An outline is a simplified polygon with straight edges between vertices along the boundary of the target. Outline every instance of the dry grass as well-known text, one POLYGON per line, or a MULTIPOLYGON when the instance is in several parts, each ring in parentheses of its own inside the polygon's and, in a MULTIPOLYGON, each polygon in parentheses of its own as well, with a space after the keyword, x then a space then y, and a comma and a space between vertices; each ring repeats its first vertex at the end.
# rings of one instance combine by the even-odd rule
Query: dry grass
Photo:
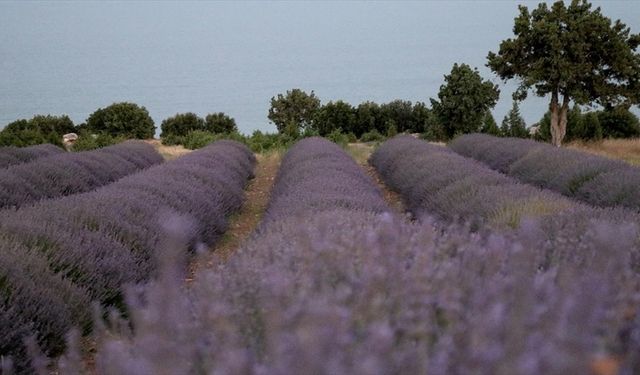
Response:
POLYGON ((610 158, 623 160, 633 165, 640 165, 640 138, 636 138, 634 139, 608 139, 597 142, 573 142, 567 145, 567 147, 610 158))
POLYGON ((144 141, 150 144, 167 160, 171 160, 191 152, 193 150, 189 150, 180 145, 174 146, 169 146, 163 145, 159 139, 150 139, 144 141))

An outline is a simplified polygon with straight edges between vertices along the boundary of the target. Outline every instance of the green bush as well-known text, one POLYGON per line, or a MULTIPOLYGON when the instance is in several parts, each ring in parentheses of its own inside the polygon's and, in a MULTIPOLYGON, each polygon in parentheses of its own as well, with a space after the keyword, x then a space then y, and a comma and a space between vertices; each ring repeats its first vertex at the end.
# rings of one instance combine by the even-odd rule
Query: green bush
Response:
POLYGON ((338 128, 327 134, 326 138, 335 143, 338 144, 343 147, 346 147, 349 142, 349 137, 341 131, 343 130, 339 128, 338 128))
POLYGON ((180 145, 184 144, 185 138, 184 136, 168 135, 161 138, 161 141, 163 145, 171 146, 180 145))
POLYGON ((222 133, 229 134, 238 132, 237 126, 235 120, 222 112, 209 114, 205 117, 204 131, 205 130, 212 133, 222 133))
POLYGON ((161 124, 161 138, 172 136, 182 137, 186 136, 190 132, 196 130, 205 130, 205 121, 194 113, 189 112, 187 113, 177 114, 164 120, 161 124))
POLYGON ((99 134, 108 134, 114 137, 120 137, 142 139, 154 138, 155 132, 155 127, 154 123, 145 107, 141 107, 134 103, 123 102, 119 103, 115 103, 105 108, 100 108, 90 115, 86 122, 86 129, 92 133, 99 134))
POLYGON ((364 142, 379 142, 384 140, 385 138, 382 134, 375 129, 365 133, 361 136, 360 140, 364 142))
POLYGON ((183 142, 183 146, 188 149, 193 150, 201 148, 221 138, 213 133, 207 131, 201 130, 193 130, 188 132, 184 138, 183 142))
POLYGON ((628 108, 622 107, 616 107, 603 110, 598 112, 598 119, 605 138, 625 138, 640 137, 640 122, 637 116, 630 112, 628 108))
POLYGON ((29 120, 21 119, 8 124, 0 133, 0 146, 12 146, 23 147, 46 143, 50 143, 62 146, 62 136, 67 133, 75 132, 76 128, 70 118, 65 115, 60 116, 42 115, 37 115, 29 120))
POLYGON ((105 133, 93 134, 86 131, 82 131, 78 133, 78 138, 72 147, 72 151, 85 151, 92 150, 116 144, 122 142, 127 138, 121 137, 114 137, 110 135, 105 133))

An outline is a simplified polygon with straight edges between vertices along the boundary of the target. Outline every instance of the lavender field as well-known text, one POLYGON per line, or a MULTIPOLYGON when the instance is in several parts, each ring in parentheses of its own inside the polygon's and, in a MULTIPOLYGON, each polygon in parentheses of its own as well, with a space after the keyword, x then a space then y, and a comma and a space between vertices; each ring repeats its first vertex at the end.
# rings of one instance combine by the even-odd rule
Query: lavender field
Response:
POLYGON ((240 143, 223 140, 165 163, 148 144, 127 143, 85 153, 47 155, 0 170, 8 177, 2 180, 35 178, 21 166, 45 166, 53 172, 31 183, 44 192, 0 210, 0 346, 2 373, 121 374, 631 374, 640 372, 640 255, 639 214, 623 178, 614 184, 612 174, 636 175, 638 170, 621 162, 529 141, 474 135, 461 136, 445 147, 402 134, 377 145, 364 166, 338 145, 318 136, 300 140, 283 153, 256 156, 240 143), (261 217, 228 256, 216 257, 217 246, 236 234, 246 214, 261 217), (263 212, 246 211, 256 189, 262 189, 269 199, 263 212), (69 190, 65 173, 75 167, 83 178, 77 190, 69 190), (266 171, 259 165, 279 158, 278 166, 266 171), (260 187, 252 180, 260 169, 260 187), (552 171, 541 164, 556 163, 552 171))

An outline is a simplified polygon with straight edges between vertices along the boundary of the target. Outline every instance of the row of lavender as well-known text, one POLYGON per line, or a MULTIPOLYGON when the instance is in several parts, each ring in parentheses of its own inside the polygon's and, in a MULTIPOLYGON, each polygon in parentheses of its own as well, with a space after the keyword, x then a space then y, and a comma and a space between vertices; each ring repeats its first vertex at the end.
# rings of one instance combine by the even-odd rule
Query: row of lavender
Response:
MULTIPOLYGON (((184 287, 171 271, 143 290, 129 291, 133 333, 123 323, 98 334, 97 370, 103 374, 195 373, 326 374, 402 374, 406 373, 453 374, 541 374, 588 373, 600 357, 612 358, 623 374, 640 370, 637 353, 640 348, 640 317, 635 314, 639 305, 637 274, 630 269, 629 251, 638 235, 633 228, 593 220, 582 228, 558 227, 552 244, 542 235, 543 225, 534 221, 510 234, 470 233, 464 226, 435 227, 426 220, 407 223, 390 212, 373 183, 338 147, 318 138, 299 142, 285 157, 266 216, 255 236, 225 264, 199 273, 191 287, 184 287), (563 255, 547 261, 550 251, 563 255)), ((82 366, 75 344, 70 351, 58 362, 62 374, 73 373, 82 366)))
POLYGON ((44 199, 48 199, 90 191, 119 179, 125 176, 163 162, 163 159, 150 144, 138 141, 128 141, 123 143, 93 151, 74 153, 63 153, 37 159, 33 161, 12 166, 0 171, 0 208, 20 207, 44 199))
POLYGON ((500 138, 482 134, 472 134, 459 137, 450 143, 449 147, 459 154, 478 160, 501 172, 525 182, 556 191, 568 196, 596 206, 606 207, 621 206, 640 211, 640 192, 637 188, 640 184, 640 169, 622 162, 584 153, 579 151, 563 148, 557 148, 547 144, 528 140, 508 138, 500 138))
POLYGON ((49 144, 44 144, 23 148, 11 147, 0 147, 0 169, 6 168, 10 166, 28 162, 40 158, 54 155, 64 153, 64 150, 56 146, 49 144))
POLYGON ((384 143, 372 154, 370 161, 388 186, 402 195, 409 211, 419 220, 422 216, 436 216, 447 221, 458 219, 471 223, 474 228, 485 226, 496 228, 513 227, 518 226, 522 217, 536 217, 560 212, 578 206, 567 198, 520 183, 513 179, 488 168, 479 162, 458 155, 447 148, 425 142, 409 136, 398 136, 384 143))
POLYGON ((190 232, 184 233, 192 250, 214 243, 227 228, 227 217, 242 205, 244 185, 252 175, 255 160, 253 155, 244 145, 229 141, 220 141, 201 150, 130 176, 91 192, 43 202, 17 210, 0 212, 0 277, 2 284, 0 291, 0 354, 12 354, 18 368, 26 371, 26 355, 22 342, 25 336, 35 333, 39 344, 52 356, 61 350, 66 332, 73 327, 89 328, 91 320, 91 301, 98 301, 104 305, 123 306, 122 285, 141 282, 153 276, 157 269, 153 254, 162 242, 163 223, 178 219, 191 221, 190 232))

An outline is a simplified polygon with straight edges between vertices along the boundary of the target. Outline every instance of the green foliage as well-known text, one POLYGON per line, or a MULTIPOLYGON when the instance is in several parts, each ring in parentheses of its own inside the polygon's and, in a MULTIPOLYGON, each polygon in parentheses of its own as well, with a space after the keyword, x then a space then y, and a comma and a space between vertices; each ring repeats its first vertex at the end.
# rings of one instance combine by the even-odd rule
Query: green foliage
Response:
POLYGON ((501 131, 498 127, 496 122, 491 112, 489 111, 488 110, 484 117, 482 126, 480 130, 480 132, 492 135, 497 136, 501 135, 501 131))
POLYGON ((425 132, 428 127, 436 121, 435 117, 432 112, 425 103, 421 102, 416 102, 413 107, 412 116, 413 120, 412 127, 406 130, 412 133, 421 133, 425 132))
POLYGON ((37 115, 29 120, 21 119, 8 124, 0 133, 0 146, 12 146, 23 147, 46 143, 50 143, 62 146, 62 136, 67 133, 71 133, 77 131, 73 123, 69 117, 65 115, 60 116, 42 115, 37 115))
POLYGON ((115 103, 105 108, 100 108, 90 115, 86 122, 86 129, 92 133, 101 134, 108 134, 114 137, 122 136, 128 138, 145 139, 154 137, 155 131, 155 127, 154 123, 145 107, 141 107, 134 103, 122 102, 120 103, 115 103))
POLYGON ((339 146, 345 147, 348 145, 349 141, 349 137, 341 131, 343 130, 339 128, 334 130, 326 136, 326 138, 335 143, 341 145, 339 146))
POLYGON ((203 130, 190 130, 184 137, 183 142, 183 146, 188 149, 193 150, 201 148, 219 139, 219 136, 211 132, 203 130))
POLYGON ((573 100, 576 104, 589 104, 595 102, 605 107, 618 105, 622 103, 639 103, 640 96, 640 56, 634 52, 640 44, 640 34, 631 34, 629 28, 618 20, 614 23, 600 12, 600 8, 592 9, 587 1, 574 0, 567 7, 563 1, 558 1, 549 7, 544 1, 530 12, 526 6, 519 6, 520 14, 515 19, 514 32, 515 38, 502 41, 498 53, 489 52, 487 65, 504 80, 519 78, 520 85, 513 97, 522 101, 530 90, 540 97, 551 93, 551 110, 558 115, 558 122, 551 127, 559 131, 558 139, 553 140, 558 146, 562 140, 562 120, 566 119, 569 102, 573 100))
POLYGON ((440 88, 438 95, 439 100, 431 99, 433 112, 444 129, 447 138, 451 138, 457 134, 478 132, 482 125, 484 114, 490 109, 494 107, 499 97, 499 88, 489 81, 483 80, 476 68, 472 70, 469 65, 455 63, 450 74, 445 76, 445 83, 440 88))
POLYGON ((229 134, 238 132, 237 126, 235 120, 222 112, 208 114, 205 118, 204 130, 208 131, 212 133, 225 133, 229 134))
POLYGON ((504 118, 502 122, 500 131, 502 136, 508 137, 527 138, 529 137, 529 133, 526 127, 526 124, 520 113, 519 108, 517 101, 514 101, 512 107, 512 108, 504 118))
POLYGON ((416 123, 415 124, 414 108, 411 101, 395 100, 388 103, 382 104, 380 107, 381 117, 382 117, 381 121, 384 125, 384 129, 377 129, 384 133, 388 134, 392 126, 396 128, 396 132, 412 132, 419 131, 420 126, 416 123))
POLYGON ((398 129, 397 129, 395 121, 392 119, 391 119, 387 121, 387 132, 386 136, 390 138, 391 137, 396 136, 398 133, 398 129))
POLYGON ((161 128, 161 139, 169 136, 184 137, 191 131, 196 130, 205 130, 205 121, 194 113, 188 111, 187 113, 177 114, 162 121, 161 128))
POLYGON ((347 131, 353 131, 355 124, 356 116, 355 109, 350 104, 340 100, 335 102, 331 101, 319 108, 313 123, 314 124, 313 128, 317 131, 320 136, 326 136, 338 129, 344 129, 347 131))
POLYGON ((382 113, 378 104, 373 102, 368 101, 359 104, 356 109, 356 118, 354 126, 351 130, 354 134, 360 138, 366 133, 374 130, 378 131, 384 128, 384 122, 382 122, 382 113))
POLYGON ((582 120, 582 126, 581 133, 579 137, 581 139, 597 141, 603 139, 603 130, 599 120, 598 114, 595 112, 589 112, 584 114, 582 120))
POLYGON ((282 149, 287 147, 296 140, 287 136, 276 133, 263 133, 257 130, 252 133, 252 135, 247 138, 245 143, 252 151, 257 152, 263 152, 276 149, 282 149))
POLYGON ((379 142, 384 140, 385 138, 380 132, 375 129, 372 130, 363 134, 359 139, 363 142, 379 142))
POLYGON ((271 106, 268 113, 269 120, 276 125, 279 133, 295 137, 299 136, 300 132, 305 129, 313 127, 313 122, 320 107, 320 101, 315 95, 313 91, 309 94, 297 88, 287 91, 285 95, 281 94, 271 98, 271 106))
POLYGON ((185 137, 183 136, 178 136, 171 134, 161 138, 161 141, 163 145, 172 146, 178 145, 182 145, 184 143, 185 137))
POLYGON ((121 137, 114 137, 106 133, 92 134, 85 130, 78 132, 78 138, 72 147, 72 151, 85 151, 92 150, 116 144, 124 141, 127 138, 121 137))
POLYGON ((622 106, 611 108, 606 108, 605 110, 598 112, 598 119, 603 131, 603 136, 606 138, 621 138, 640 137, 640 124, 637 116, 630 112, 628 107, 622 106))

